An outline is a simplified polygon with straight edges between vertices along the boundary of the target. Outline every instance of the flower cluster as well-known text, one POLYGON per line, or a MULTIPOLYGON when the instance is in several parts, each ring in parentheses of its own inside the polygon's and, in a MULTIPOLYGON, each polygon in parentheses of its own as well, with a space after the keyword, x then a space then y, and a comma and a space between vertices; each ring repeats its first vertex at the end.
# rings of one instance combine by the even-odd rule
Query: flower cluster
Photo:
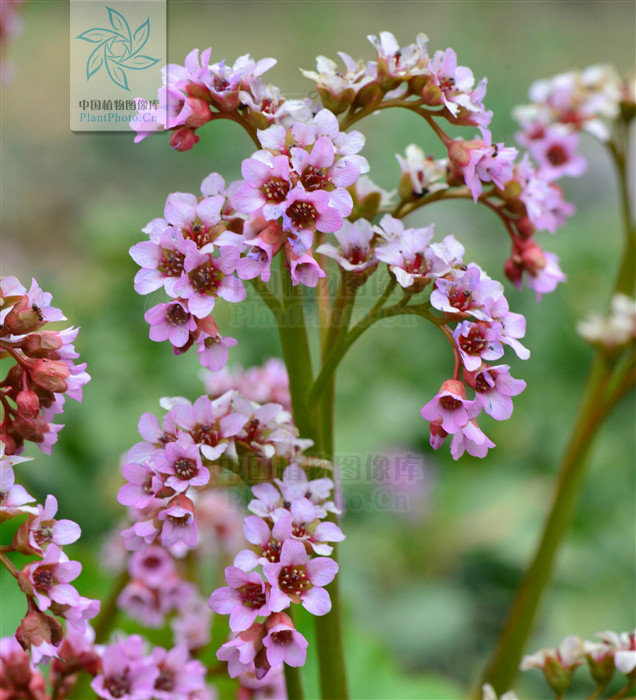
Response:
POLYGON ((207 122, 232 114, 237 115, 252 128, 265 128, 273 123, 284 123, 293 117, 311 115, 310 106, 303 100, 286 100, 275 86, 263 83, 262 75, 277 63, 272 57, 255 61, 247 54, 240 57, 231 65, 223 61, 209 65, 211 49, 201 51, 195 49, 188 54, 183 65, 169 64, 162 71, 163 85, 158 92, 159 108, 151 111, 157 119, 145 124, 142 117, 147 110, 140 110, 140 118, 131 122, 131 127, 138 131, 135 141, 140 141, 154 131, 171 130, 170 143, 175 150, 182 151, 191 149, 200 139, 196 131, 207 122))
POLYGON ((144 552, 134 552, 128 563, 130 578, 118 597, 117 604, 119 608, 127 612, 130 617, 140 622, 146 627, 152 628, 164 626, 166 616, 172 612, 183 607, 195 594, 194 586, 186 582, 178 575, 174 560, 163 547, 152 545, 144 552))
POLYGON ((358 132, 345 133, 340 131, 337 119, 329 110, 323 109, 308 123, 296 122, 289 130, 277 124, 258 134, 263 149, 242 162, 241 172, 245 181, 237 190, 230 201, 237 210, 249 215, 253 223, 261 220, 260 231, 245 243, 250 247, 240 268, 247 280, 258 276, 266 283, 269 279, 272 259, 283 247, 293 283, 314 287, 325 273, 314 259, 312 253, 314 234, 339 231, 343 225, 343 219, 351 214, 353 206, 351 195, 345 188, 354 184, 360 175, 368 170, 368 164, 362 156, 357 155, 364 143, 364 137, 358 132))
POLYGON ((527 359, 530 353, 519 341, 525 334, 525 319, 519 314, 511 312, 501 283, 493 280, 475 263, 464 264, 464 247, 450 234, 440 243, 432 242, 434 225, 421 228, 405 228, 403 221, 386 214, 374 228, 366 220, 358 220, 337 233, 339 248, 326 243, 317 251, 335 258, 344 269, 356 273, 382 262, 386 264, 400 287, 409 295, 419 294, 427 287, 431 289, 429 305, 442 315, 433 319, 451 340, 456 359, 455 376, 443 384, 439 393, 422 410, 422 416, 431 422, 431 444, 435 449, 439 448, 447 435, 452 434, 451 452, 455 460, 465 452, 482 458, 493 444, 477 426, 476 417, 483 410, 497 420, 508 419, 512 412, 512 398, 525 388, 525 382, 511 378, 508 365, 492 365, 488 364, 503 357, 505 345, 509 345, 521 359, 527 359), (461 366, 465 382, 475 391, 475 398, 468 401, 465 387, 458 376, 461 366))
POLYGON ((326 519, 329 513, 335 514, 339 512, 331 498, 334 483, 328 478, 309 480, 299 465, 290 465, 285 469, 282 479, 275 478, 274 483, 261 483, 252 487, 254 498, 247 507, 254 514, 245 518, 243 531, 252 549, 240 551, 234 559, 234 565, 225 569, 226 587, 215 590, 210 596, 209 605, 216 613, 229 614, 229 625, 235 636, 218 650, 218 659, 228 662, 229 676, 235 677, 246 672, 253 672, 257 679, 263 678, 272 667, 285 663, 291 666, 302 666, 305 662, 307 641, 295 628, 290 617, 283 612, 293 603, 300 604, 313 615, 325 615, 331 608, 331 599, 324 587, 333 580, 338 570, 338 564, 328 556, 334 548, 327 543, 342 541, 345 536, 336 524, 326 519))
POLYGON ((155 341, 170 341, 176 354, 181 354, 196 343, 201 365, 216 371, 226 364, 229 348, 237 344, 235 339, 221 336, 211 313, 218 298, 231 302, 238 302, 245 299, 246 291, 240 279, 235 276, 240 257, 239 236, 233 230, 242 229, 243 221, 229 206, 223 179, 214 172, 203 181, 201 188, 202 197, 184 193, 174 193, 168 196, 164 211, 164 218, 153 219, 143 230, 150 238, 131 247, 130 254, 141 268, 135 278, 135 290, 140 294, 149 294, 162 287, 172 301, 158 304, 147 311, 144 318, 150 325, 150 338, 155 341))
POLYGON ((196 546, 198 529, 195 514, 194 492, 205 489, 211 480, 209 467, 222 458, 225 465, 235 465, 244 458, 248 469, 271 471, 271 460, 294 461, 311 442, 299 438, 288 413, 278 404, 270 403, 261 405, 246 398, 234 390, 230 390, 215 400, 203 395, 192 404, 184 398, 164 399, 162 403, 168 410, 160 425, 154 414, 144 414, 139 421, 139 431, 144 441, 130 448, 122 470, 126 482, 118 493, 119 503, 130 507, 134 524, 123 532, 127 549, 145 551, 155 540, 168 549, 178 544, 178 551, 196 546))
POLYGON ((636 340, 636 301, 624 294, 617 293, 611 298, 610 310, 607 316, 602 316, 597 313, 590 314, 587 319, 579 322, 577 329, 580 335, 590 343, 609 349, 621 348, 636 340))
POLYGON ((26 518, 19 526, 10 545, 5 546, 6 551, 17 552, 32 559, 19 570, 11 565, 9 569, 27 598, 28 610, 16 633, 16 638, 24 649, 30 650, 33 664, 47 663, 51 657, 57 657, 64 635, 62 625, 49 612, 66 620, 69 625, 81 634, 87 629, 87 620, 92 618, 99 612, 100 602, 81 596, 71 582, 79 576, 82 566, 79 562, 69 560, 62 547, 79 539, 81 532, 80 528, 75 522, 64 519, 56 519, 58 505, 55 497, 49 493, 44 504, 27 505, 35 501, 22 486, 15 484, 14 465, 28 460, 19 456, 4 456, 4 444, 0 442, 0 517, 2 521, 26 514, 26 518))
POLYGON ((611 631, 596 633, 601 642, 585 641, 574 635, 567 636, 557 648, 540 650, 534 654, 523 657, 520 668, 524 671, 533 668, 542 670, 548 683, 557 695, 562 696, 571 684, 574 673, 578 667, 587 662, 592 677, 597 684, 604 687, 612 678, 616 670, 623 674, 630 676, 636 670, 636 631, 617 634, 611 631))
POLYGON ((63 425, 52 424, 54 416, 62 412, 66 396, 81 402, 83 386, 89 381, 85 363, 75 364, 74 360, 79 357, 73 345, 79 329, 72 327, 60 331, 44 329, 49 322, 66 320, 60 309, 51 306, 51 294, 42 291, 34 279, 28 291, 14 276, 0 278, 0 359, 6 360, 7 373, 0 385, 0 400, 3 416, 0 425, 0 436, 6 455, 22 452, 25 440, 35 442, 43 453, 49 454, 63 425))
MULTIPOLYGON (((16 481, 14 467, 30 459, 18 456, 27 440, 34 441, 43 452, 49 453, 62 426, 49 424, 52 417, 62 411, 66 394, 81 401, 82 387, 89 379, 84 364, 73 363, 78 356, 72 344, 79 330, 72 327, 62 331, 42 330, 47 323, 66 319, 60 310, 51 306, 51 295, 42 291, 34 279, 28 292, 14 276, 0 279, 0 358, 13 360, 1 387, 0 399, 3 409, 3 418, 0 427, 0 522, 26 516, 18 526, 10 544, 2 544, 5 553, 18 553, 30 559, 19 570, 8 557, 2 561, 26 597, 28 609, 16 633, 16 639, 24 650, 30 650, 32 662, 37 664, 58 656, 64 636, 63 627, 53 615, 66 619, 70 629, 85 633, 87 622, 99 612, 100 602, 82 597, 71 583, 79 576, 82 566, 78 561, 70 561, 63 547, 76 541, 81 533, 79 526, 70 520, 56 518, 59 503, 53 494, 47 495, 44 505, 40 504, 16 481)), ((9 645, 9 657, 13 654, 9 645)))
POLYGON ((487 82, 485 78, 476 84, 472 71, 466 67, 458 65, 454 49, 438 50, 431 57, 428 52, 428 36, 420 33, 413 44, 401 47, 393 34, 385 31, 376 36, 371 35, 367 37, 376 50, 376 60, 365 62, 361 60, 356 61, 343 52, 338 53, 345 64, 346 71, 340 70, 335 62, 322 56, 317 58, 317 71, 302 70, 303 75, 315 82, 323 104, 336 114, 349 110, 353 112, 373 104, 402 97, 412 97, 428 107, 440 108, 437 113, 456 124, 477 126, 485 131, 492 117, 492 112, 486 110, 483 104, 487 82))
POLYGON ((119 700, 126 698, 141 700, 180 700, 214 698, 215 694, 205 686, 205 668, 201 661, 191 658, 186 645, 178 645, 170 650, 160 647, 154 647, 149 654, 144 648, 144 641, 140 635, 132 635, 123 639, 118 639, 104 649, 101 659, 101 669, 91 683, 91 687, 98 697, 108 700, 119 700))
POLYGON ((291 411, 291 402, 287 370, 283 361, 278 358, 269 358, 264 364, 244 369, 239 366, 230 371, 226 368, 218 372, 206 372, 202 377, 208 394, 215 398, 231 389, 237 390, 247 398, 258 403, 266 403, 271 402, 281 404, 285 410, 291 411))

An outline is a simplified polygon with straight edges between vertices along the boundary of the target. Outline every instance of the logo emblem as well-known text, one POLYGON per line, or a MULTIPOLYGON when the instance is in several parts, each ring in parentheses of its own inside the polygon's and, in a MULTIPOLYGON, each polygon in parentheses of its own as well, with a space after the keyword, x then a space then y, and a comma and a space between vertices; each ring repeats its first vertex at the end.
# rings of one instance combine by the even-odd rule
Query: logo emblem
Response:
POLYGON ((97 45, 92 51, 87 60, 86 67, 86 77, 87 81, 104 67, 113 83, 129 92, 127 71, 132 70, 138 71, 145 70, 155 65, 160 59, 140 53, 147 42, 150 35, 150 19, 148 18, 133 33, 125 17, 119 12, 106 6, 110 22, 111 28, 94 27, 83 32, 75 38, 97 45))

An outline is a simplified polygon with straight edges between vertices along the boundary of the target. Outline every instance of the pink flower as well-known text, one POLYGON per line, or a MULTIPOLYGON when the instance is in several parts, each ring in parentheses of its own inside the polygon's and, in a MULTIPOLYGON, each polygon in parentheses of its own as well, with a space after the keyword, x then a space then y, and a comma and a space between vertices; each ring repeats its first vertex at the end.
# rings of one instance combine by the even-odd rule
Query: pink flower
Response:
POLYGON ((331 608, 331 601, 329 595, 323 586, 331 582, 338 571, 338 565, 334 560, 324 557, 315 558, 308 561, 306 550, 302 543, 294 540, 287 540, 282 546, 280 562, 276 564, 267 564, 263 566, 263 573, 272 587, 270 595, 270 609, 274 612, 278 612, 288 607, 292 602, 300 603, 313 615, 325 615, 331 608))
POLYGON ((444 382, 436 396, 423 407, 420 412, 423 418, 431 422, 441 421, 441 427, 448 434, 456 433, 481 411, 481 406, 473 400, 468 400, 463 382, 452 379, 444 382))
POLYGON ((503 295, 503 284, 493 280, 475 263, 470 263, 465 270, 455 269, 444 278, 438 278, 435 282, 436 289, 431 293, 430 301, 432 306, 446 313, 467 313, 478 319, 485 320, 490 320, 489 309, 493 301, 503 295))
POLYGON ((244 521, 243 530, 246 540, 256 547, 256 551, 250 550, 244 550, 238 553, 234 560, 234 566, 246 571, 250 571, 260 564, 279 563, 282 544, 290 536, 285 532, 286 528, 284 523, 280 525, 277 521, 270 532, 270 526, 260 517, 254 516, 247 516, 244 521))
POLYGON ((175 347, 180 348, 187 344, 192 332, 197 329, 197 323, 188 310, 187 302, 179 300, 166 303, 161 303, 151 308, 144 315, 144 319, 151 325, 149 335, 150 339, 156 342, 161 342, 167 340, 175 347))
POLYGON ((190 435, 183 434, 178 437, 177 442, 171 442, 166 445, 164 451, 157 456, 156 463, 157 471, 169 475, 165 484, 179 493, 186 491, 191 486, 202 486, 208 483, 210 476, 209 470, 202 465, 199 449, 190 435))
POLYGON ((28 542, 31 549, 36 552, 41 553, 51 543, 61 546, 75 542, 81 536, 81 529, 75 522, 66 519, 60 520, 54 520, 58 505, 55 497, 49 493, 46 498, 45 506, 37 505, 38 511, 36 516, 28 521, 28 542))
POLYGON ((106 647, 102 657, 102 672, 93 679, 91 687, 99 697, 108 700, 119 700, 124 697, 133 700, 141 700, 152 696, 155 682, 159 674, 158 668, 143 657, 143 641, 140 635, 132 635, 125 639, 119 639, 113 644, 106 647))
POLYGON ((336 208, 330 205, 330 194, 324 190, 317 190, 310 192, 305 191, 302 187, 298 186, 290 191, 285 201, 285 209, 282 214, 283 220, 283 229, 292 235, 292 245, 299 238, 298 245, 300 254, 311 247, 311 237, 315 229, 325 233, 337 231, 343 226, 343 214, 336 208))
POLYGON ((431 78, 430 82, 425 85, 423 95, 427 104, 443 104, 450 111, 453 116, 457 116, 462 108, 470 112, 484 112, 484 107, 481 101, 483 97, 481 91, 476 94, 480 97, 476 100, 472 93, 475 80, 472 72, 469 68, 457 65, 457 57, 454 49, 448 48, 444 51, 437 50, 429 64, 431 78))
POLYGON ((482 191, 482 183, 492 182, 501 189, 513 176, 513 163, 518 154, 517 149, 510 147, 504 147, 503 143, 492 145, 489 132, 484 139, 476 139, 471 141, 457 140, 451 143, 448 151, 450 160, 453 165, 463 176, 464 180, 476 202, 482 191))
POLYGON ((197 352, 199 356, 200 365, 212 371, 218 371, 226 365, 228 358, 229 348, 237 345, 238 341, 234 338, 228 336, 224 337, 217 333, 215 336, 205 336, 201 333, 197 339, 197 352))
POLYGON ((200 252, 191 242, 186 248, 186 254, 184 258, 184 264, 185 275, 175 284, 174 291, 187 300, 189 310, 196 318, 203 318, 212 312, 216 298, 220 297, 230 302, 236 302, 243 301, 246 296, 246 291, 241 281, 232 274, 236 269, 240 254, 237 248, 225 246, 220 249, 218 258, 207 254, 204 248, 200 252))
POLYGON ((144 508, 152 502, 164 486, 163 480, 161 476, 151 464, 139 464, 134 463, 127 463, 122 466, 122 473, 127 482, 119 490, 117 497, 118 502, 126 506, 133 506, 137 508, 144 508))
POLYGON ((513 403, 511 397, 519 394, 526 388, 526 381, 514 379, 509 375, 509 365, 500 365, 491 367, 487 365, 475 373, 464 372, 464 378, 476 392, 475 400, 482 405, 485 412, 497 420, 506 420, 511 416, 513 409, 513 403))
POLYGON ((253 663, 257 653, 262 649, 262 641, 266 633, 264 625, 260 623, 254 623, 249 629, 240 633, 235 637, 221 646, 217 652, 217 658, 222 661, 227 661, 228 665, 228 674, 232 679, 246 671, 253 669, 253 663))
POLYGON ((33 594, 40 610, 45 611, 55 602, 61 605, 75 605, 79 603, 79 594, 69 582, 78 577, 83 566, 77 561, 69 561, 57 544, 50 543, 42 560, 25 566, 22 572, 27 578, 33 588, 33 594))
POLYGON ((285 613, 280 612, 271 614, 266 621, 267 634, 262 641, 265 648, 267 660, 270 666, 276 666, 283 663, 293 667, 299 667, 304 665, 306 660, 306 651, 308 643, 304 636, 296 630, 292 621, 285 613))
POLYGON ((152 696, 158 700, 173 700, 190 697, 190 693, 204 689, 205 668, 201 661, 194 659, 190 659, 189 651, 186 645, 180 644, 169 650, 160 647, 154 647, 151 656, 151 661, 158 669, 159 673, 155 681, 152 696))
POLYGON ((374 236, 374 232, 369 222, 365 219, 359 219, 352 223, 345 219, 342 228, 334 234, 339 244, 337 248, 330 243, 321 244, 316 250, 316 252, 334 259, 344 269, 359 274, 376 266, 378 262, 373 251, 371 243, 374 236))
POLYGON ((334 523, 328 521, 319 523, 319 518, 322 509, 317 508, 309 499, 303 497, 292 501, 288 511, 279 508, 274 515, 276 536, 279 541, 286 541, 288 538, 308 543, 316 554, 328 556, 334 549, 325 542, 337 542, 346 539, 341 529, 334 523))
POLYGON ((131 247, 129 253, 135 262, 142 268, 135 275, 134 286, 136 293, 143 295, 148 294, 163 286, 169 296, 176 298, 180 296, 176 290, 178 281, 184 275, 185 247, 185 240, 181 232, 171 227, 166 227, 156 240, 143 241, 131 247))
POLYGON ((586 169, 586 161, 576 150, 578 146, 579 137, 576 133, 572 133, 566 128, 561 128, 555 126, 546 129, 542 138, 531 141, 528 147, 531 154, 539 165, 538 175, 549 182, 556 180, 566 175, 572 177, 579 177, 586 169))
POLYGON ((433 236, 434 224, 423 228, 411 228, 405 229, 403 222, 387 214, 381 220, 379 226, 373 229, 387 241, 375 248, 375 256, 381 261, 385 262, 393 273, 401 287, 408 288, 414 285, 423 286, 428 283, 428 264, 426 258, 426 251, 433 236))
MULTIPOLYGON (((36 499, 29 495, 25 489, 20 485, 15 484, 15 476, 11 464, 28 458, 13 457, 9 458, 0 459, 0 521, 12 517, 18 513, 27 512, 36 513, 36 508, 25 504, 35 502, 36 499)), ((4 453, 4 443, 0 443, 0 452, 4 453)))
POLYGON ((450 449, 452 457, 456 460, 460 458, 466 450, 472 456, 483 458, 486 456, 488 449, 495 446, 479 428, 475 420, 472 419, 459 429, 453 436, 450 449))
POLYGON ((304 253, 296 254, 292 246, 288 243, 285 244, 285 252, 293 285, 302 284, 313 289, 318 283, 319 279, 326 277, 326 273, 320 266, 313 256, 311 248, 308 248, 304 253))
POLYGON ((284 203, 292 185, 290 181, 290 165, 288 157, 284 155, 275 156, 267 151, 259 151, 253 156, 242 161, 241 170, 245 183, 239 187, 232 197, 231 201, 236 210, 246 214, 250 214, 262 208, 263 217, 267 220, 274 220, 282 216, 284 203))
POLYGON ((187 547, 192 548, 196 546, 197 534, 197 524, 194 515, 194 505, 190 499, 179 493, 172 499, 168 503, 165 509, 158 513, 158 519, 164 523, 161 529, 161 544, 165 547, 170 547, 182 540, 187 547))
POLYGON ((216 612, 222 614, 230 614, 230 629, 234 632, 239 632, 248 629, 258 616, 266 616, 270 613, 268 587, 263 581, 260 575, 254 572, 248 573, 235 566, 225 568, 225 576, 228 586, 217 589, 211 595, 209 599, 209 606, 216 612))
POLYGON ((504 352, 502 344, 502 324, 496 321, 489 323, 485 321, 474 323, 470 321, 462 321, 455 329, 453 333, 464 367, 469 371, 475 371, 481 366, 482 360, 496 360, 503 356, 504 352))

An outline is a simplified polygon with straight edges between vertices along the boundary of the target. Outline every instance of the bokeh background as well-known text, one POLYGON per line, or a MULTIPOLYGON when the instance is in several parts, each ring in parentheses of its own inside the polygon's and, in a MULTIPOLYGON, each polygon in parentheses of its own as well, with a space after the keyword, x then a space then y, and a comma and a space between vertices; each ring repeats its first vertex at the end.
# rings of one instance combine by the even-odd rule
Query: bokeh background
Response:
MULTIPOLYGON (((460 698, 483 667, 526 561, 536 543, 592 352, 576 334, 575 323, 590 311, 604 309, 621 250, 614 175, 602 146, 585 137, 581 147, 591 166, 580 180, 565 180, 566 196, 579 211, 554 238, 544 233, 539 242, 558 254, 569 282, 537 304, 531 294, 506 287, 512 309, 527 315, 529 362, 507 355, 514 376, 526 379, 529 388, 516 399, 513 418, 502 424, 484 419, 482 427, 497 445, 485 461, 466 457, 454 463, 445 447, 434 454, 419 410, 448 375, 452 362, 442 337, 421 324, 384 326, 369 331, 345 358, 337 385, 337 450, 342 460, 361 466, 344 488, 349 510, 343 525, 348 537, 341 550, 351 678, 356 698, 460 698), (395 451, 415 452, 415 478, 404 477, 395 492, 365 478, 366 466, 395 451)), ((156 411, 161 395, 184 395, 194 400, 202 391, 199 365, 193 353, 175 359, 166 345, 150 342, 142 313, 157 301, 136 296, 131 285, 137 268, 126 251, 143 237, 139 228, 161 212, 169 191, 195 192, 208 172, 219 171, 228 182, 240 176, 240 161, 253 150, 246 136, 229 123, 212 123, 201 130, 202 142, 189 153, 173 153, 160 135, 134 146, 131 134, 72 134, 68 126, 69 62, 68 2, 31 2, 23 5, 23 32, 7 47, 16 75, 2 89, 2 275, 15 274, 26 284, 33 275, 81 332, 76 345, 92 377, 81 406, 69 401, 63 417, 66 426, 50 458, 28 448, 35 461, 18 469, 33 496, 58 495, 61 516, 79 521, 85 534, 70 554, 87 560, 81 592, 96 597, 108 588, 108 576, 98 573, 102 539, 123 514, 114 496, 120 484, 119 459, 137 439, 136 424, 141 412, 156 411)), ((455 47, 460 63, 489 78, 487 106, 494 111, 494 140, 515 143, 511 107, 524 101, 532 80, 596 63, 613 63, 622 75, 634 71, 634 2, 267 2, 168 1, 168 61, 179 63, 192 48, 213 47, 213 60, 273 56, 280 62, 266 76, 289 96, 302 97, 313 89, 297 68, 312 69, 319 53, 335 59, 338 49, 369 60, 374 53, 365 36, 390 29, 404 45, 422 31, 430 37, 430 50, 455 47)), ((527 651, 557 644, 568 633, 589 637, 598 630, 634 628, 634 394, 619 405, 597 439, 571 534, 561 554, 527 651)), ((467 256, 498 278, 509 248, 505 233, 489 212, 464 202, 434 205, 412 217, 412 224, 436 223, 437 238, 453 232, 467 247, 467 256)), ((400 171, 394 156, 413 141, 440 157, 439 145, 412 114, 389 111, 361 122, 373 180, 387 189, 395 187, 400 171)), ((248 367, 280 353, 277 335, 259 301, 252 298, 247 317, 219 304, 218 326, 239 340, 230 360, 248 367)), ((21 598, 2 577, 1 635, 11 634, 23 612, 21 598)), ((549 697, 536 672, 524 674, 517 687, 522 698, 549 697)), ((587 695, 585 682, 571 697, 587 695)), ((315 682, 311 665, 306 672, 310 685, 315 682)))

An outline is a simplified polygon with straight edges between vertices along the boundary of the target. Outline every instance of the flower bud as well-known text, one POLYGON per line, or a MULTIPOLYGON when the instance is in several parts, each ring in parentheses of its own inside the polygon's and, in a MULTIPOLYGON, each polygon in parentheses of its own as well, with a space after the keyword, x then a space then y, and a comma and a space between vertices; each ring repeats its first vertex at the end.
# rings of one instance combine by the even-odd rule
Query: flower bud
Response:
POLYGON ((40 402, 38 396, 34 391, 27 389, 28 390, 23 390, 18 393, 16 399, 17 408, 19 415, 28 420, 36 417, 40 409, 40 402))
POLYGON ((63 629, 61 624, 52 616, 40 611, 31 610, 26 614, 16 632, 15 637, 26 652, 33 646, 37 647, 44 643, 59 646, 63 638, 63 629))
MULTIPOLYGON (((44 331, 39 333, 31 333, 25 336, 20 343, 20 347, 27 356, 34 357, 49 357, 62 347, 63 341, 57 332, 48 331, 44 331)), ((56 359, 55 356, 50 359, 56 359)))
POLYGON ((521 285, 522 281, 523 272, 523 268, 515 258, 512 257, 505 261, 504 268, 504 272, 507 278, 516 286, 521 285))
POLYGON ((435 106, 439 105, 443 103, 442 98, 442 93, 440 87, 431 81, 429 81, 424 87, 421 94, 425 104, 431 106, 435 106))
POLYGON ((30 304, 28 295, 24 295, 19 300, 11 309, 5 318, 4 323, 5 328, 13 335, 19 335, 34 331, 43 326, 46 322, 40 310, 36 304, 30 304))
POLYGON ((193 82, 189 82, 185 87, 186 91, 190 97, 197 98, 204 101, 209 104, 210 102, 210 90, 203 85, 193 82))
POLYGON ((382 99, 383 93, 378 83, 374 81, 363 86, 358 92, 353 103, 353 107, 364 107, 374 102, 378 102, 382 99))
POLYGON ((13 429, 18 436, 23 440, 29 440, 35 442, 42 442, 44 439, 44 434, 49 430, 48 425, 40 414, 33 419, 26 419, 17 414, 13 421, 13 429))
POLYGON ((170 138, 170 146, 175 150, 181 152, 192 149, 193 147, 200 139, 199 135, 197 134, 191 129, 187 127, 180 127, 172 132, 170 138))
POLYGON ((192 128, 198 128, 211 120, 212 114, 208 103, 201 99, 194 97, 189 97, 187 101, 189 106, 192 110, 192 114, 186 119, 185 126, 192 128))
POLYGON ((515 223, 518 234, 525 239, 529 238, 535 233, 536 229, 534 225, 527 216, 524 216, 515 223))
POLYGON ((558 697, 562 697, 570 685, 576 666, 572 666, 565 668, 556 658, 548 657, 545 662, 543 669, 545 676, 547 682, 558 697))
POLYGON ((470 161, 470 150, 471 150, 469 142, 462 140, 455 140, 449 145, 448 150, 449 159, 454 166, 460 169, 462 169, 468 165, 470 161))
POLYGON ((615 668, 614 657, 611 652, 600 658, 595 659, 592 654, 587 654, 586 657, 591 676, 595 680, 597 684, 602 685, 608 684, 614 674, 615 668))
POLYGON ((531 240, 528 240, 523 243, 520 251, 521 255, 521 261, 524 267, 530 274, 535 275, 546 266, 546 260, 542 248, 531 240))
POLYGON ((70 371, 67 365, 63 361, 51 360, 42 358, 35 361, 30 370, 30 375, 33 381, 45 389, 55 393, 63 393, 68 389, 65 380, 70 375, 70 371))
POLYGON ((318 92, 324 107, 336 115, 340 114, 348 109, 355 99, 355 91, 351 87, 344 89, 340 94, 336 95, 324 87, 318 87, 318 92))

